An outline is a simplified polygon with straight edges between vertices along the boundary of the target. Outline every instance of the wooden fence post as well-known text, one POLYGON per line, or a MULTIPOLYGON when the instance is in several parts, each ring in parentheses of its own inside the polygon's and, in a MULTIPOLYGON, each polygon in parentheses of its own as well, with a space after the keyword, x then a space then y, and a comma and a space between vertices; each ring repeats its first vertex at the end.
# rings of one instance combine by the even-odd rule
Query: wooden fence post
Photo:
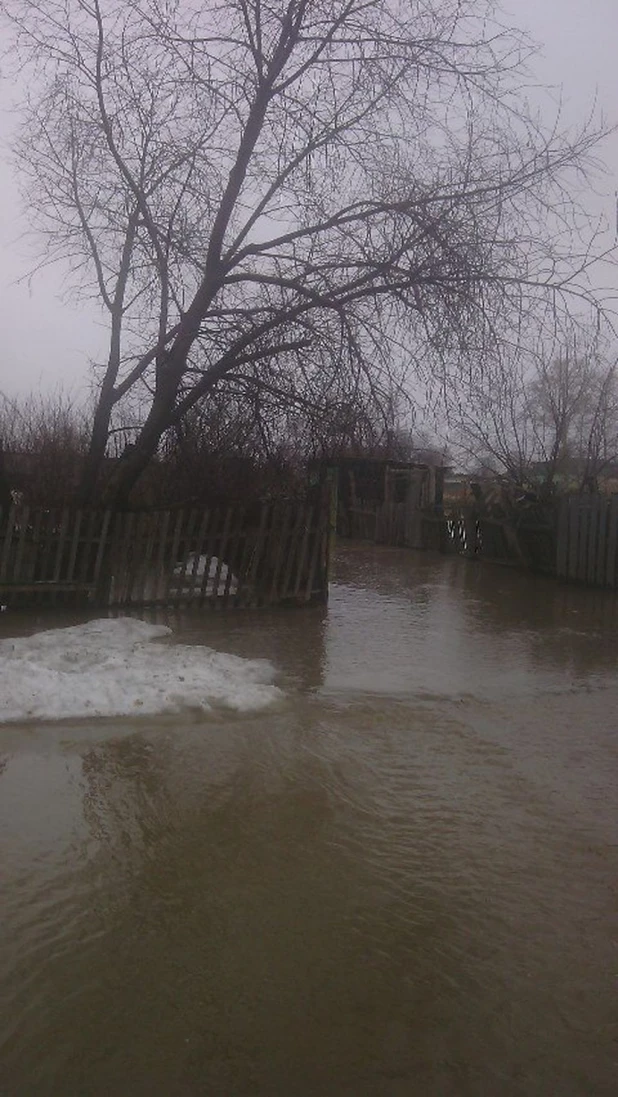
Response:
POLYGON ((328 586, 332 570, 336 539, 338 510, 338 488, 339 470, 337 466, 332 466, 327 469, 326 475, 326 479, 328 494, 328 535, 326 581, 328 586))

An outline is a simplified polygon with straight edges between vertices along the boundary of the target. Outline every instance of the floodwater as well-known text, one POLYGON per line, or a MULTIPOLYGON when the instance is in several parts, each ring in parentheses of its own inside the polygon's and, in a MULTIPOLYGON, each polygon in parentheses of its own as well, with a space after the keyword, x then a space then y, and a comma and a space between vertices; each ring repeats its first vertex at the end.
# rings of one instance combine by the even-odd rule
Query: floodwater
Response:
MULTIPOLYGON (((5 1097, 550 1097, 608 1097, 618 1092, 618 796, 618 605, 611 594, 563 587, 549 580, 460 560, 386 549, 340 550, 329 609, 181 616, 170 620, 180 639, 275 661, 286 699, 261 714, 0 728, 1 950, 0 1093, 5 1097)), ((4 615, 3 634, 35 629, 34 621, 4 615)))

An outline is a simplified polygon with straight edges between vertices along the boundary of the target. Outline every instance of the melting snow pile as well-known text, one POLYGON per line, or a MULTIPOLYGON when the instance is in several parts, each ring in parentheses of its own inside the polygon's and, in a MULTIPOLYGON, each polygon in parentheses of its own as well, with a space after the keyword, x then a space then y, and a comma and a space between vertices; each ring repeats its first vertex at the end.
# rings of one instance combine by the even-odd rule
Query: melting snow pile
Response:
POLYGON ((87 716, 105 717, 144 714, 178 713, 190 709, 206 712, 217 704, 245 712, 269 705, 281 695, 273 684, 274 668, 266 660, 249 660, 197 646, 160 644, 153 642, 172 633, 169 628, 130 618, 97 620, 83 625, 42 632, 30 637, 0 640, 0 723, 37 719, 54 720, 87 716))

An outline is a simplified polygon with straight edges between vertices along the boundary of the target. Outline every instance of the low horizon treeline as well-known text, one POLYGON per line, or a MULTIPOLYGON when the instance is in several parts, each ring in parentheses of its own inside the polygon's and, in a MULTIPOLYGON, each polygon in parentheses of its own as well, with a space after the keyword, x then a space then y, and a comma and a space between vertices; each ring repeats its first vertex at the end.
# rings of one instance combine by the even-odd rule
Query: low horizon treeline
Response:
MULTIPOLYGON (((320 421, 289 418, 272 429, 248 408, 218 406, 200 409, 164 436, 158 452, 133 493, 132 505, 152 507, 200 504, 222 507, 230 503, 249 505, 259 501, 292 500, 306 494, 311 472, 315 481, 315 463, 349 457, 381 457, 394 460, 412 459, 412 434, 362 410, 338 407, 320 421)), ((87 408, 61 389, 49 394, 32 394, 12 399, 0 398, 0 508, 7 508, 15 497, 30 507, 57 508, 76 504, 81 476, 90 441, 92 418, 87 408)), ((125 448, 131 445, 136 429, 126 424, 113 430, 100 479, 102 497, 106 479, 125 448)))

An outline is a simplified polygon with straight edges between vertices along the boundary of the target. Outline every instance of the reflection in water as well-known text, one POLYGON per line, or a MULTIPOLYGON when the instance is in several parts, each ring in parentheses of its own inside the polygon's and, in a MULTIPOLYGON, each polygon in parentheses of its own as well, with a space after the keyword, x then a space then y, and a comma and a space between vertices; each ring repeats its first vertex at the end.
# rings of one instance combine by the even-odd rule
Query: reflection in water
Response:
POLYGON ((614 601, 503 570, 410 553, 355 549, 342 555, 329 611, 177 617, 179 638, 277 662, 288 697, 278 709, 252 717, 3 730, 0 823, 5 849, 4 930, 0 942, 4 1008, 1 1092, 17 1097, 83 1095, 373 1097, 605 1096, 614 1093, 615 759, 618 692, 614 683, 614 601))

